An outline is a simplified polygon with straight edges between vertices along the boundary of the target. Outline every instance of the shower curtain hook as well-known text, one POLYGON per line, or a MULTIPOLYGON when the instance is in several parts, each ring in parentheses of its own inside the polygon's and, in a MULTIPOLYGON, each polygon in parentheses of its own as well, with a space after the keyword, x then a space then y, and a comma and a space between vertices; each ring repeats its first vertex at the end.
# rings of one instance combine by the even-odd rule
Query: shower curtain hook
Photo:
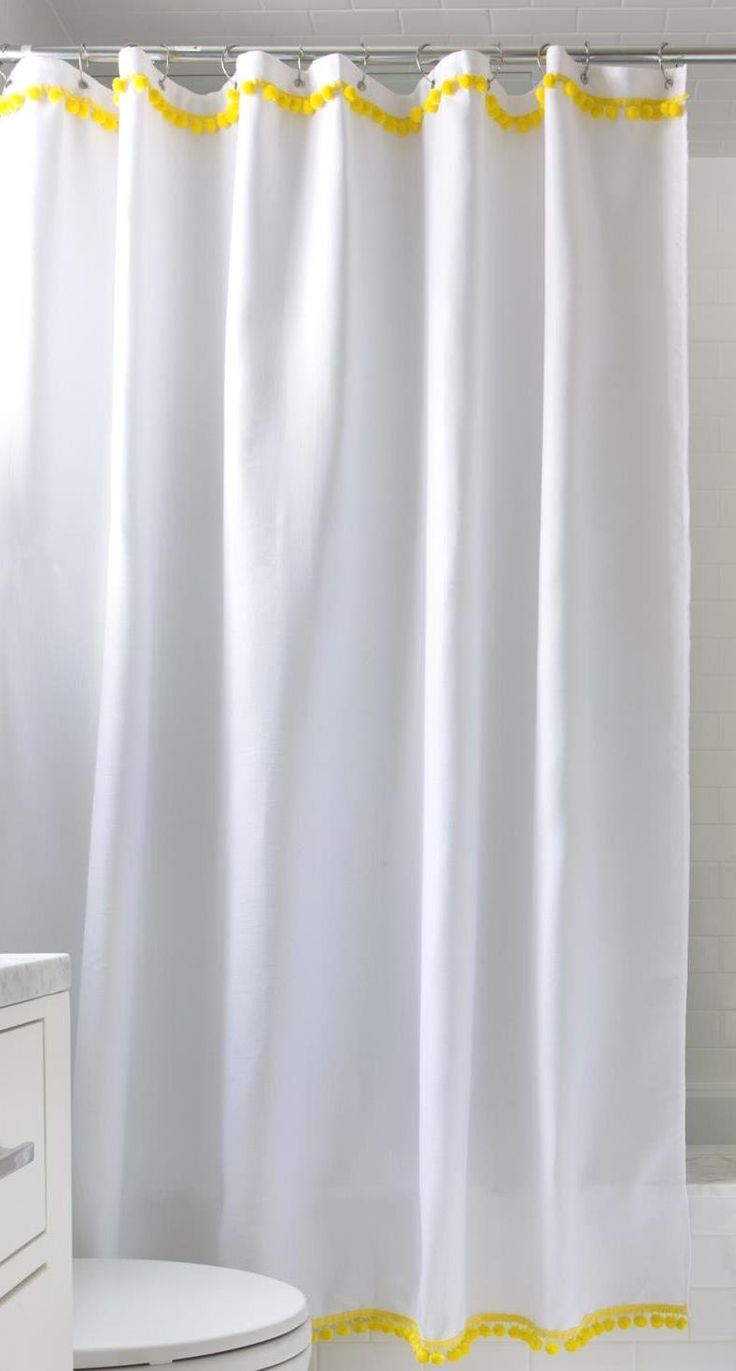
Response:
POLYGON ((426 41, 417 48, 415 56, 416 64, 421 77, 428 81, 430 89, 435 88, 435 79, 424 67, 421 60, 421 55, 429 45, 426 41))
POLYGON ((367 83, 366 78, 369 58, 369 54, 365 42, 361 42, 361 46, 363 50, 362 69, 361 77, 357 84, 357 90, 365 91, 367 87, 367 83))
POLYGON ((546 68, 546 62, 547 54, 550 44, 547 43, 540 45, 537 55, 537 62, 540 73, 544 75, 546 68))
POLYGON ((489 63, 490 73, 487 79, 487 89, 489 89, 493 83, 499 76, 503 66, 504 58, 502 45, 495 45, 497 56, 495 67, 492 60, 493 54, 489 55, 489 63))
POLYGON ((580 78, 583 85, 587 85, 589 80, 590 52, 590 45, 587 39, 584 45, 585 53, 584 68, 580 78))
POLYGON ((304 49, 300 44, 297 55, 297 75, 294 82, 296 87, 303 87, 305 84, 303 77, 304 49))
POLYGON ((222 73, 226 81, 231 81, 235 84, 235 77, 238 67, 234 57, 230 57, 230 49, 233 45, 229 42, 227 46, 220 54, 220 65, 222 68, 222 73), (228 71, 226 63, 229 56, 233 66, 232 71, 228 71))
POLYGON ((78 55, 79 76, 78 83, 79 88, 84 89, 88 88, 88 82, 85 78, 85 73, 88 69, 88 62, 87 49, 85 44, 81 42, 78 55))
POLYGON ((170 56, 170 50, 167 44, 163 43, 160 46, 165 50, 165 66, 163 72, 159 78, 158 85, 163 92, 169 74, 170 56))
POLYGON ((674 78, 672 74, 672 69, 667 71, 664 64, 664 51, 670 45, 664 41, 659 48, 658 56, 660 72, 664 82, 665 89, 670 90, 674 84, 674 78))
MULTIPOLYGON (((11 83, 12 75, 0 70, 0 76, 2 83, 0 86, 0 94, 2 94, 11 83)), ((4 43, 0 48, 0 64, 3 60, 3 54, 8 50, 10 45, 8 43, 4 43)))

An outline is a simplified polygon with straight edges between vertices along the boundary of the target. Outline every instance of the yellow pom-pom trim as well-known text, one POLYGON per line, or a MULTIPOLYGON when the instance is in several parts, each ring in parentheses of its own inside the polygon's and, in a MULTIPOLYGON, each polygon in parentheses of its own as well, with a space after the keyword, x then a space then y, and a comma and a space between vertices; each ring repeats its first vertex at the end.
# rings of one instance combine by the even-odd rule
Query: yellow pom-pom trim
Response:
MULTIPOLYGON (((548 71, 535 91, 537 108, 520 114, 509 112, 489 90, 487 76, 469 73, 446 79, 405 115, 394 115, 364 96, 356 86, 339 81, 329 83, 305 97, 261 79, 246 79, 240 87, 227 87, 225 108, 214 115, 191 113, 168 101, 158 87, 140 72, 128 78, 116 77, 112 84, 115 104, 129 91, 146 94, 153 108, 173 125, 197 135, 218 133, 238 122, 241 97, 259 96, 283 110, 310 118, 339 96, 356 115, 367 118, 384 130, 402 137, 421 131, 426 115, 437 114, 443 101, 459 94, 483 94, 486 113, 502 129, 524 133, 541 125, 548 93, 556 89, 572 101, 579 110, 595 119, 616 119, 621 113, 631 120, 655 121, 659 119, 680 117, 685 111, 686 94, 660 100, 593 96, 569 77, 548 71)), ((23 93, 14 91, 0 98, 0 115, 13 113, 22 108, 26 100, 62 103, 69 114, 88 119, 109 130, 117 130, 119 117, 93 101, 58 86, 33 84, 23 93)))
POLYGON ((572 1352, 582 1349, 594 1338, 619 1329, 626 1330, 635 1327, 687 1329, 687 1311, 683 1305, 657 1305, 632 1305, 607 1308, 586 1316, 577 1327, 565 1329, 542 1328, 529 1318, 505 1313, 487 1313, 473 1316, 459 1335, 445 1340, 426 1339, 413 1319, 388 1311, 373 1309, 356 1310, 332 1317, 312 1319, 313 1341, 331 1341, 336 1334, 341 1337, 369 1332, 391 1334, 405 1341, 412 1349, 419 1363, 435 1365, 458 1361, 468 1353, 477 1338, 506 1336, 524 1343, 533 1351, 556 1355, 563 1349, 572 1352))

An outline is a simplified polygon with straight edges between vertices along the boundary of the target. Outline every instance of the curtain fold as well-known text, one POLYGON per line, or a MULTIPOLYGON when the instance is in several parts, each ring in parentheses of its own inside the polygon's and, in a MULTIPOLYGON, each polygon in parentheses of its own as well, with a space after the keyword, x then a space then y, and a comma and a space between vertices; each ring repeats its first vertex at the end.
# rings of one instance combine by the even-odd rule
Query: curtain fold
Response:
POLYGON ((377 1328, 406 1338, 422 1360, 454 1358, 489 1331, 557 1350, 636 1319, 684 1327, 689 1255, 684 1165, 684 1015, 687 915, 688 510, 686 480, 685 75, 622 69, 582 68, 554 47, 537 93, 507 96, 477 53, 455 53, 410 97, 395 96, 337 55, 314 62, 302 88, 275 58, 247 53, 230 88, 202 97, 165 82, 141 50, 124 49, 115 94, 54 60, 24 57, 0 103, 0 175, 9 191, 0 251, 10 295, 0 336, 2 695, 0 699, 0 926, 6 947, 71 949, 76 973, 75 1210, 79 1253, 154 1255, 246 1266, 291 1280, 307 1292, 318 1335, 377 1328))

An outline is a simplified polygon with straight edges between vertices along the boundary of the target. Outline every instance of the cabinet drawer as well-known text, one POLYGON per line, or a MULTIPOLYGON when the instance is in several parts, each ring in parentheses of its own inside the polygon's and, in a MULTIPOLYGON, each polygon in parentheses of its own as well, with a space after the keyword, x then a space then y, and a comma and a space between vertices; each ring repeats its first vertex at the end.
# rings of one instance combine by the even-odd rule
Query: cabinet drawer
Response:
POLYGON ((44 1024, 39 1020, 0 1031, 0 1264, 44 1231, 46 1224, 44 1061, 44 1024))

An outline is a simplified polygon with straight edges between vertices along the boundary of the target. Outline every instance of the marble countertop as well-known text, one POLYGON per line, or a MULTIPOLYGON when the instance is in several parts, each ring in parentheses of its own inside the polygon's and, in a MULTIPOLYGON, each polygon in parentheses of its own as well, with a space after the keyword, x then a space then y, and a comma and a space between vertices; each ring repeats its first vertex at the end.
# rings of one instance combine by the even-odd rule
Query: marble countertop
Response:
POLYGON ((70 960, 68 954, 0 954, 0 1008, 68 990, 71 983, 70 960))

